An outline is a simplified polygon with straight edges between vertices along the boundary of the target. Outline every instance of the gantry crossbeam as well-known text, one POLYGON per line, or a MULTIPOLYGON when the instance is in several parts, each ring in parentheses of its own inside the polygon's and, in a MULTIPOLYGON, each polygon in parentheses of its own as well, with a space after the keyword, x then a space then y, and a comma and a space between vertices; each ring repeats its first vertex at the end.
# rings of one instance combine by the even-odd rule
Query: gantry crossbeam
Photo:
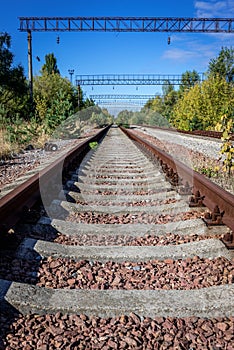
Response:
POLYGON ((141 100, 129 101, 120 101, 108 100, 110 101, 104 100, 98 100, 94 102, 98 105, 107 106, 131 107, 132 106, 144 106, 146 102, 146 101, 141 100))
POLYGON ((148 100, 153 98, 157 95, 138 95, 112 94, 101 94, 99 95, 92 95, 88 96, 91 97, 89 98, 95 101, 98 100, 130 100, 128 101, 135 100, 148 100))
POLYGON ((58 31, 62 32, 69 31, 74 31, 85 32, 89 31, 102 32, 190 32, 223 33, 234 33, 234 18, 189 18, 167 17, 19 17, 20 24, 19 29, 21 31, 38 31, 36 32, 49 31, 53 32, 58 31))
MULTIPOLYGON (((76 85, 134 85, 163 85, 169 82, 174 85, 180 85, 182 82, 182 75, 166 74, 168 75, 158 74, 115 74, 117 75, 109 74, 102 74, 100 75, 82 75, 76 76, 76 85)), ((200 81, 204 80, 204 74, 199 72, 200 81)))

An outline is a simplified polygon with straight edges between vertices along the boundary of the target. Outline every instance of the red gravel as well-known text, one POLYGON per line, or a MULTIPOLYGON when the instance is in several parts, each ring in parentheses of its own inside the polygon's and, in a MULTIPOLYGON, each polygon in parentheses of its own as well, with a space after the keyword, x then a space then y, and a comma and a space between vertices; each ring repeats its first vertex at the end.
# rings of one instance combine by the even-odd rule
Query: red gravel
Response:
POLYGON ((65 259, 61 258, 55 259, 50 257, 41 261, 40 268, 39 268, 37 285, 49 288, 89 289, 120 289, 133 290, 178 289, 189 290, 225 284, 230 284, 234 282, 234 259, 231 261, 223 257, 216 258, 211 260, 195 256, 184 260, 177 260, 167 259, 163 261, 153 260, 146 262, 127 262, 119 263, 111 261, 104 263, 97 261, 88 261, 84 260, 76 262, 71 259, 65 259))
POLYGON ((57 238, 54 240, 56 243, 75 246, 93 245, 97 246, 106 245, 129 246, 144 246, 173 245, 177 245, 192 242, 199 241, 211 238, 215 238, 219 239, 222 238, 222 235, 212 235, 212 237, 207 235, 199 235, 195 234, 183 236, 176 234, 168 234, 164 236, 160 236, 148 235, 140 237, 136 237, 129 235, 108 235, 96 234, 69 236, 63 234, 59 234, 57 238))
MULTIPOLYGON (((98 201, 98 205, 103 206, 110 206, 115 205, 120 206, 135 207, 152 206, 168 204, 176 203, 177 201, 176 199, 172 199, 168 198, 170 199, 160 200, 147 200, 147 199, 139 201, 119 202, 98 201)), ((79 204, 83 206, 92 205, 97 205, 97 202, 91 201, 86 202, 82 200, 76 200, 76 204, 79 204)))
MULTIPOLYGON (((129 179, 129 175, 125 175, 124 173, 120 175, 104 175, 96 174, 95 178, 98 179, 122 179, 120 180, 125 179, 129 179)), ((145 174, 139 174, 137 175, 138 176, 134 175, 134 179, 145 179, 147 178, 145 174)))
POLYGON ((149 317, 141 318, 137 315, 133 313, 111 318, 89 317, 85 315, 65 314, 58 313, 54 315, 36 315, 20 316, 16 318, 9 328, 7 327, 8 316, 3 314, 0 318, 0 327, 5 339, 3 340, 1 349, 10 350, 51 350, 55 349, 66 350, 89 350, 96 349, 109 350, 114 349, 121 350, 125 349, 140 350, 186 350, 191 349, 202 350, 209 349, 216 350, 217 349, 234 350, 234 318, 228 318, 206 319, 196 317, 184 318, 166 318, 160 317, 154 319, 149 317))
POLYGON ((113 189, 114 190, 107 189, 109 190, 100 190, 90 191, 84 188, 83 190, 82 188, 82 193, 95 194, 99 194, 107 196, 108 195, 124 195, 128 196, 129 194, 134 195, 142 195, 157 194, 162 192, 166 192, 168 190, 162 189, 157 189, 151 190, 149 189, 145 190, 141 190, 127 191, 123 189, 118 189, 117 191, 113 189))
POLYGON ((174 222, 182 220, 186 220, 195 219, 203 217, 204 213, 200 211, 191 211, 186 213, 174 214, 164 214, 156 215, 144 213, 132 214, 119 214, 119 215, 99 213, 92 212, 78 213, 71 213, 66 219, 66 221, 81 223, 98 224, 127 224, 134 223, 163 224, 171 222, 174 222))
POLYGON ((14 159, 10 160, 4 161, 2 165, 0 163, 0 188, 1 190, 4 186, 13 182, 19 177, 23 175, 29 171, 35 168, 39 165, 40 165, 39 153, 36 153, 30 156, 22 154, 15 157, 14 159))

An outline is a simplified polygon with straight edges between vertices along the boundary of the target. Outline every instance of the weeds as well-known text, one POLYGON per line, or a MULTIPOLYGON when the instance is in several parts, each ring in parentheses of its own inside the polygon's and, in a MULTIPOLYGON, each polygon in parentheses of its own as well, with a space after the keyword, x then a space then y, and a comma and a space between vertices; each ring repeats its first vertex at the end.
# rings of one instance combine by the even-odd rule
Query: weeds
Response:
POLYGON ((98 142, 93 141, 95 142, 91 142, 90 141, 89 146, 91 149, 95 149, 98 145, 98 142))
POLYGON ((47 139, 48 140, 49 136, 45 133, 44 126, 39 124, 35 118, 31 118, 30 122, 22 119, 23 118, 16 117, 13 121, 9 122, 7 119, 1 118, 0 123, 0 157, 3 158, 13 153, 17 152, 21 149, 25 147, 26 145, 31 144, 35 147, 42 147, 47 139))
POLYGON ((216 159, 206 158, 201 159, 195 158, 193 158, 193 167, 195 171, 204 175, 210 179, 215 183, 221 187, 229 192, 234 194, 234 171, 230 169, 230 174, 223 169, 223 161, 219 159, 215 160, 216 159))

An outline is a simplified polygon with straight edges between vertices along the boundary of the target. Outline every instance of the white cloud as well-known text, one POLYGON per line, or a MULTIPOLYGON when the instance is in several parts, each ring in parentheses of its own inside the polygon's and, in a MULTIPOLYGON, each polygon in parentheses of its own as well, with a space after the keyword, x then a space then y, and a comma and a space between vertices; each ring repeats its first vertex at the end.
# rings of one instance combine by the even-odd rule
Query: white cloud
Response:
POLYGON ((185 50, 177 48, 172 48, 174 49, 169 49, 165 51, 162 58, 166 59, 179 61, 181 62, 185 62, 191 59, 192 58, 194 58, 194 52, 189 50, 185 50))
POLYGON ((234 6, 234 0, 224 0, 220 1, 216 0, 211 0, 199 1, 195 0, 194 5, 196 12, 196 16, 204 18, 205 17, 209 18, 214 17, 219 17, 217 18, 224 17, 231 17, 233 16, 234 6))
POLYGON ((161 58, 164 60, 170 61, 174 64, 180 64, 180 63, 188 65, 193 65, 194 67, 199 66, 201 71, 206 71, 209 63, 210 59, 216 57, 218 53, 217 47, 217 43, 205 43, 199 40, 193 40, 191 41, 184 42, 183 48, 179 47, 175 48, 171 47, 164 52, 161 58))

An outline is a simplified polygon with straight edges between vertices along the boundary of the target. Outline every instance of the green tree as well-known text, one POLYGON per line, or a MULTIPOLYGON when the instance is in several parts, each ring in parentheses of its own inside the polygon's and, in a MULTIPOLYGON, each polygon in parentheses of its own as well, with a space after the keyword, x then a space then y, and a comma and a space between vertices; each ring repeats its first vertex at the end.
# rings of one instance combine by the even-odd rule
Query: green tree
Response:
POLYGON ((84 108, 88 108, 92 106, 95 106, 95 103, 92 99, 86 98, 83 103, 84 103, 84 108))
POLYGON ((98 114, 94 113, 93 113, 91 118, 90 120, 91 124, 94 124, 99 127, 102 127, 106 125, 111 124, 111 118, 107 115, 102 112, 98 114))
POLYGON ((169 120, 174 107, 177 101, 178 97, 178 92, 173 89, 175 88, 171 89, 170 89, 167 94, 163 97, 163 109, 161 114, 169 120))
POLYGON ((44 73, 51 74, 60 74, 59 70, 57 66, 57 60, 53 53, 50 53, 45 56, 45 63, 42 67, 42 74, 46 74, 44 73))
POLYGON ((144 109, 149 110, 149 109, 156 112, 161 113, 163 113, 164 109, 164 107, 163 100, 161 96, 155 96, 155 98, 148 100, 144 106, 144 109))
POLYGON ((11 38, 9 34, 5 33, 0 33, 0 100, 1 110, 4 111, 2 116, 13 121, 16 115, 25 119, 28 119, 29 115, 29 93, 27 81, 25 76, 24 71, 21 65, 13 66, 13 62, 14 56, 10 50, 11 46, 11 38))
POLYGON ((131 123, 131 119, 134 113, 132 111, 124 110, 120 112, 119 113, 117 116, 116 121, 115 119, 116 124, 121 125, 127 125, 131 123))
POLYGON ((189 90, 183 94, 176 104, 171 115, 170 120, 173 125, 179 129, 186 130, 194 130, 198 129, 205 130, 210 130, 215 129, 220 122, 222 114, 224 109, 234 105, 234 88, 231 84, 227 83, 225 79, 218 76, 211 76, 200 84, 196 84, 189 90))
MULTIPOLYGON (((37 118, 39 122, 44 123, 48 129, 47 130, 48 133, 62 121, 72 114, 75 110, 74 106, 75 100, 74 96, 75 92, 73 87, 67 78, 62 78, 58 73, 50 74, 45 72, 40 76, 34 77, 34 91, 35 113, 37 118)), ((76 103, 77 106, 77 100, 76 103)))
POLYGON ((174 86, 173 85, 169 80, 165 80, 164 85, 163 83, 162 88, 163 96, 164 96, 168 95, 170 92, 174 90, 174 86))
POLYGON ((166 117, 168 120, 170 117, 171 113, 178 98, 178 92, 176 91, 175 90, 173 85, 168 80, 162 85, 163 96, 156 96, 155 98, 148 100, 144 106, 144 109, 148 111, 149 110, 151 110, 158 113, 164 117, 162 118, 166 117))
POLYGON ((186 71, 186 72, 182 74, 181 80, 181 84, 179 88, 179 92, 182 94, 183 92, 188 90, 192 87, 197 83, 200 82, 200 77, 197 71, 193 70, 194 71, 186 71))
POLYGON ((208 68, 208 74, 211 75, 218 75, 221 77, 225 78, 227 82, 234 82, 234 49, 232 48, 222 47, 221 51, 217 57, 210 60, 208 68))
POLYGON ((13 63, 13 55, 10 51, 11 42, 11 38, 9 34, 5 33, 0 33, 0 85, 3 86, 8 86, 8 81, 12 63, 13 63))
POLYGON ((129 121, 130 124, 134 124, 139 125, 148 124, 147 118, 147 114, 144 109, 143 111, 141 111, 133 113, 133 114, 129 121))

